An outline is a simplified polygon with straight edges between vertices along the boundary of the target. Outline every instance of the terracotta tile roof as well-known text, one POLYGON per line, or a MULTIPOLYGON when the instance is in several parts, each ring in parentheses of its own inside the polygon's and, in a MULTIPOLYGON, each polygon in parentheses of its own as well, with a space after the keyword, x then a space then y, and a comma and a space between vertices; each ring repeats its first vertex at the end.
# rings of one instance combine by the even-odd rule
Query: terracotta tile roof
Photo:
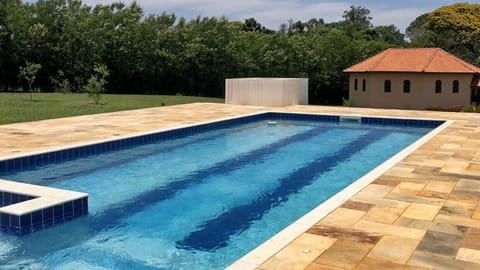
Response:
POLYGON ((463 73, 480 74, 480 68, 468 63, 445 51, 439 48, 391 48, 346 69, 343 71, 348 73, 355 72, 415 72, 438 73, 463 73))

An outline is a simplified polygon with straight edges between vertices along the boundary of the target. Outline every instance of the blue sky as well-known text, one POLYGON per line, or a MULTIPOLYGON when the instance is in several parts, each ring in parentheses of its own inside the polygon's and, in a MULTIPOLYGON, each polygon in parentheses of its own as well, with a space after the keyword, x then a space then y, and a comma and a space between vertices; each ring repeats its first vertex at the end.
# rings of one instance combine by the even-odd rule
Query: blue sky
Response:
MULTIPOLYGON (((445 5, 449 5, 459 2, 480 3, 480 0, 475 1, 427 0, 360 0, 356 1, 312 0, 136 0, 144 9, 145 14, 159 14, 163 12, 174 13, 179 17, 193 18, 199 15, 220 17, 225 16, 231 20, 238 20, 242 21, 247 18, 253 17, 262 24, 271 29, 277 30, 281 24, 286 22, 290 19, 306 21, 311 18, 322 18, 327 22, 340 20, 344 10, 346 10, 351 6, 364 6, 371 10, 374 25, 386 25, 395 24, 403 33, 410 22, 420 15, 445 5)), ((93 5, 99 3, 106 4, 115 2, 111 0, 83 0, 85 4, 93 5)), ((125 0, 126 4, 132 0, 125 0)))

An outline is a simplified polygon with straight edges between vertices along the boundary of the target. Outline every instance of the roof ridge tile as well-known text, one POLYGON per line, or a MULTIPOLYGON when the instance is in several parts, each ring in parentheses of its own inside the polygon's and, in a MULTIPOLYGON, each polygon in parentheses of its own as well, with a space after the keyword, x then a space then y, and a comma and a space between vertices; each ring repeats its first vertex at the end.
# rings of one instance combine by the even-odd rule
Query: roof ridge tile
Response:
POLYGON ((372 71, 376 69, 376 68, 380 63, 382 61, 389 55, 392 50, 392 48, 388 48, 388 49, 384 51, 384 52, 378 60, 374 63, 373 64, 371 69, 369 65, 369 67, 368 71, 372 71))
POLYGON ((436 57, 439 52, 439 48, 436 48, 432 54, 426 62, 424 66, 421 71, 422 72, 426 72, 426 71, 432 62, 435 57, 436 57))
POLYGON ((480 68, 477 67, 451 54, 440 48, 438 49, 445 53, 445 55, 462 65, 468 69, 476 73, 480 73, 480 68))

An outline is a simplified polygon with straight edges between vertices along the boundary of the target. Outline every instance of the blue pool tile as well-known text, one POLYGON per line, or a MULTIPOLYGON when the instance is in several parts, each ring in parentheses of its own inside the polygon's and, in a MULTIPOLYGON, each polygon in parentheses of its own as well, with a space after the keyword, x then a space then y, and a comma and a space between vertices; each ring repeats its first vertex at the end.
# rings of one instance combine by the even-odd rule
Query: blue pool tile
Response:
POLYGON ((10 220, 11 215, 2 213, 1 216, 2 214, 2 227, 6 228, 10 228, 11 226, 11 218, 10 220))
POLYGON ((4 200, 3 200, 5 205, 8 205, 12 203, 12 193, 6 192, 4 192, 4 200))
POLYGON ((82 199, 82 209, 83 213, 87 213, 88 211, 88 197, 86 197, 82 199))
POLYGON ((11 203, 14 204, 18 203, 19 201, 19 195, 14 193, 11 193, 11 203))
POLYGON ((32 222, 31 222, 33 227, 40 226, 38 225, 43 225, 43 211, 41 210, 37 210, 39 211, 36 211, 31 214, 32 222))
POLYGON ((71 201, 69 202, 67 202, 63 204, 64 212, 64 216, 65 218, 69 218, 73 217, 74 213, 73 208, 73 202, 71 201))
POLYGON ((13 165, 12 163, 13 170, 17 170, 20 169, 21 165, 21 162, 18 158, 13 160, 13 165))
POLYGON ((20 227, 31 226, 32 222, 32 220, 31 213, 27 214, 25 214, 19 217, 20 219, 20 223, 19 225, 20 227))
POLYGON ((61 204, 53 207, 53 222, 56 223, 63 222, 64 218, 63 204, 61 204))
POLYGON ((14 170, 13 165, 13 160, 9 159, 11 160, 6 160, 5 163, 6 170, 11 171, 13 171, 14 170))
POLYGON ((53 213, 54 207, 50 207, 42 210, 43 217, 43 221, 44 225, 49 225, 53 224, 53 213))
POLYGON ((20 216, 10 215, 10 227, 16 228, 14 227, 19 228, 20 226, 20 216))
POLYGON ((58 160, 56 159, 55 155, 55 152, 50 152, 52 153, 48 153, 48 162, 52 162, 53 163, 58 160))
POLYGON ((82 208, 83 210, 82 203, 82 199, 78 199, 73 201, 73 215, 76 216, 82 214, 83 214, 82 208))

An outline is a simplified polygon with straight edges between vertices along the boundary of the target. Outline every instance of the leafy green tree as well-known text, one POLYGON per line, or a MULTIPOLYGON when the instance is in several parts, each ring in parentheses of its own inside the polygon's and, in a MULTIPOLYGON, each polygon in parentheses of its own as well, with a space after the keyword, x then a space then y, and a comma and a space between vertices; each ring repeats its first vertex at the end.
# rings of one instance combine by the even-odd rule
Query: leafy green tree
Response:
POLYGON ((105 65, 95 65, 94 69, 93 67, 94 72, 91 76, 87 83, 84 87, 84 91, 88 94, 89 98, 91 98, 95 105, 101 104, 102 94, 105 90, 105 86, 107 83, 107 79, 109 75, 109 71, 105 65))
POLYGON ((51 81, 55 92, 63 93, 64 94, 71 93, 71 85, 68 79, 66 77, 65 79, 64 72, 61 70, 60 69, 57 73, 58 74, 54 77, 51 77, 51 81))
POLYGON ((455 36, 456 46, 458 50, 465 49, 470 59, 474 62, 478 64, 480 63, 480 4, 459 3, 449 6, 442 7, 428 14, 428 18, 425 24, 426 28, 436 33, 448 32, 455 36))
POLYGON ((33 100, 33 90, 32 86, 36 79, 37 74, 39 70, 43 67, 39 64, 35 63, 26 62, 25 66, 20 67, 19 75, 21 79, 25 80, 28 86, 28 89, 30 93, 30 100, 33 100))
POLYGON ((406 36, 410 39, 412 47, 440 47, 466 60, 475 64, 480 64, 480 15, 480 4, 473 4, 461 3, 442 7, 429 13, 424 14, 416 18, 409 26, 406 31, 406 36))
POLYGON ((417 47, 425 46, 426 47, 432 47, 436 45, 433 42, 434 37, 435 33, 429 30, 425 27, 428 17, 428 13, 419 16, 413 21, 409 25, 406 30, 406 36, 410 41, 412 46, 417 47))
POLYGON ((371 21, 372 17, 368 16, 370 15, 370 10, 364 7, 359 6, 355 7, 356 6, 351 6, 349 10, 344 11, 343 17, 348 24, 349 25, 353 26, 354 29, 358 31, 358 30, 367 29, 372 27, 371 21))
POLYGON ((30 23, 31 19, 28 9, 28 7, 19 0, 4 0, 0 2, 0 89, 13 90, 18 84, 20 79, 19 74, 19 67, 25 62, 22 51, 25 47, 23 40, 25 40, 26 33, 30 23))
POLYGON ((385 26, 378 26, 373 29, 378 35, 378 37, 388 43, 393 44, 400 46, 404 45, 405 43, 405 35, 401 33, 399 29, 394 25, 389 25, 385 26))
POLYGON ((243 26, 243 30, 247 32, 256 32, 267 33, 271 34, 275 32, 269 29, 268 29, 258 22, 253 18, 247 18, 249 19, 245 19, 243 26))
POLYGON ((313 18, 305 22, 305 27, 307 32, 312 31, 316 29, 318 29, 324 26, 325 24, 324 20, 322 18, 316 19, 318 18, 313 18))

